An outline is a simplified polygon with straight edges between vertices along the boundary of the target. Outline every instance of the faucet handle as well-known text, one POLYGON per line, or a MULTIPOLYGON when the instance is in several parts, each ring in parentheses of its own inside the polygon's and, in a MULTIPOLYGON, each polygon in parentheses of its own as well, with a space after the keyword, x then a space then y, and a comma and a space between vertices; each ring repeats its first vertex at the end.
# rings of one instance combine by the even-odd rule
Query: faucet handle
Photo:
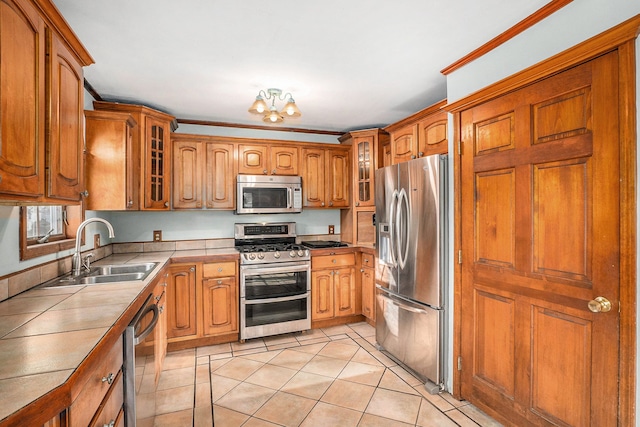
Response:
POLYGON ((90 270, 91 258, 94 258, 94 254, 93 253, 89 253, 83 258, 82 265, 86 270, 90 270))

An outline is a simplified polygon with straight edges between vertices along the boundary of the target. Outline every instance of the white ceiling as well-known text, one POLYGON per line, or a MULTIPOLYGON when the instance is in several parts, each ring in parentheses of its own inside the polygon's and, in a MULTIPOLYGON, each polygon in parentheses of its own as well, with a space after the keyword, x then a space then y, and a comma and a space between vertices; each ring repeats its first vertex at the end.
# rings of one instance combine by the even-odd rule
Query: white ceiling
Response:
POLYGON ((104 100, 138 103, 162 110, 179 118, 263 126, 262 118, 246 112, 259 90, 275 87, 292 93, 303 115, 274 126, 339 131, 385 126, 446 98, 446 82, 441 70, 525 18, 544 5, 548 0, 333 0, 314 1, 293 0, 53 0, 96 62, 85 69, 85 77, 104 100))

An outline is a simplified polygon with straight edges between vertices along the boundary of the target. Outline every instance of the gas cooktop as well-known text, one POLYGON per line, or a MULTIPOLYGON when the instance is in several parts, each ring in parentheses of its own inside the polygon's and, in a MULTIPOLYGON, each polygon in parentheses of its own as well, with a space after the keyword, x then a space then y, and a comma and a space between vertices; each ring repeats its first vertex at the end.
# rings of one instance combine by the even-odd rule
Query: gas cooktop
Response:
POLYGON ((345 243, 336 241, 302 241, 301 244, 311 249, 324 248, 345 247, 349 246, 345 243))

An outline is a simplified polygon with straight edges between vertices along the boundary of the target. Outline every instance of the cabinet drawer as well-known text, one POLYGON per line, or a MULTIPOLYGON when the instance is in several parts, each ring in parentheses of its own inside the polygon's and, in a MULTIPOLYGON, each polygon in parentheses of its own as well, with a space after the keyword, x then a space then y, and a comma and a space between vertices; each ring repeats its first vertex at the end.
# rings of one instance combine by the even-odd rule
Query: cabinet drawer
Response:
POLYGON ((123 386, 123 377, 122 372, 120 372, 109 391, 109 392, 103 404, 96 415, 91 425, 93 427, 114 426, 118 424, 119 418, 122 418, 123 414, 124 393, 123 386))
POLYGON ((69 412, 69 427, 85 427, 89 425, 93 417, 111 386, 117 378, 121 370, 123 362, 123 352, 122 337, 120 337, 115 345, 108 353, 104 355, 100 364, 90 375, 88 380, 71 406, 69 412))
POLYGON ((375 259, 373 254, 366 253, 362 253, 362 267, 367 267, 374 268, 375 266, 375 259))
POLYGON ((320 269, 331 268, 339 266, 350 266, 355 265, 355 257, 354 253, 347 253, 345 254, 332 255, 328 255, 318 256, 312 257, 312 269, 320 269))
POLYGON ((222 277, 235 276, 236 272, 236 262, 221 262, 219 263, 209 263, 203 264, 203 277, 207 278, 218 277, 222 277))

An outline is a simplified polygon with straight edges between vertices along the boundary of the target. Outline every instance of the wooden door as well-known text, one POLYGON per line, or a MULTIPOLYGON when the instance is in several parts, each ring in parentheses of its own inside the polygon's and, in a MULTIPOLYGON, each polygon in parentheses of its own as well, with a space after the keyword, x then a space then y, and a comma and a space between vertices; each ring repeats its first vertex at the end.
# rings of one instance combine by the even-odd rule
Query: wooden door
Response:
POLYGON ((1 0, 0 5, 0 51, 2 55, 0 62, 0 194, 6 194, 34 199, 43 196, 45 184, 45 116, 45 30, 43 21, 30 1, 20 0, 1 0))
POLYGON ((377 150, 377 146, 374 135, 365 137, 358 137, 354 138, 354 168, 355 192, 354 199, 356 207, 375 206, 374 188, 375 156, 377 150))
POLYGON ((224 277, 226 278, 207 279, 203 280, 203 311, 204 315, 203 332, 204 335, 214 335, 238 332, 238 303, 237 282, 236 277, 224 277))
POLYGON ((264 175, 268 174, 267 155, 267 145, 260 145, 238 144, 238 174, 245 174, 264 175))
POLYGON ((350 203, 350 193, 349 188, 351 184, 350 177, 350 172, 351 166, 349 160, 349 150, 328 150, 328 174, 325 175, 327 182, 327 186, 328 192, 327 197, 329 207, 349 207, 350 203))
POLYGON ((620 185, 617 53, 611 53, 547 79, 460 113, 463 146, 461 164, 461 228, 462 268, 461 297, 461 396, 512 426, 617 426, 619 350, 620 207, 620 185), (605 297, 613 305, 609 312, 592 313, 587 304, 598 297, 605 297))
POLYGON ((144 159, 144 188, 143 186, 144 200, 143 209, 154 210, 168 210, 170 206, 171 155, 170 138, 170 128, 169 123, 147 116, 145 119, 145 140, 143 157, 144 159))
POLYGON ((355 267, 336 269, 334 275, 334 281, 335 317, 359 314, 356 287, 355 267))
POLYGON ((288 175, 293 176, 298 175, 298 148, 289 146, 271 146, 270 151, 270 165, 271 169, 270 174, 275 175, 288 175))
POLYGON ((173 207, 177 209, 189 209, 202 208, 202 171, 204 159, 202 143, 196 141, 176 140, 173 149, 173 207))
POLYGON ((304 207, 324 207, 326 198, 325 157, 326 150, 320 149, 304 148, 302 151, 302 172, 303 204, 304 207))
POLYGON ((418 123, 418 138, 417 153, 418 157, 423 157, 435 154, 448 154, 448 124, 446 112, 441 112, 427 118, 418 123))
POLYGON ((174 265, 169 268, 169 275, 167 285, 166 306, 167 304, 167 337, 172 338, 196 335, 197 331, 196 318, 196 277, 195 273, 196 269, 196 265, 174 265))
POLYGON ((418 138, 416 125, 411 125, 391 133, 391 146, 392 164, 395 164, 403 162, 416 158, 417 146, 417 142, 418 138))
POLYGON ((322 270, 312 271, 311 275, 312 285, 311 289, 312 291, 311 299, 312 297, 312 321, 334 318, 334 301, 333 278, 334 274, 333 270, 325 269, 327 270, 322 270))
POLYGON ((234 144, 212 143, 206 143, 206 207, 213 209, 235 209, 235 180, 236 174, 234 168, 234 144))
POLYGON ((49 32, 48 37, 50 85, 50 95, 49 110, 50 125, 47 155, 48 179, 47 196, 50 198, 76 202, 81 200, 81 193, 85 191, 84 172, 84 126, 83 119, 84 97, 84 82, 82 68, 63 42, 55 35, 49 32))

